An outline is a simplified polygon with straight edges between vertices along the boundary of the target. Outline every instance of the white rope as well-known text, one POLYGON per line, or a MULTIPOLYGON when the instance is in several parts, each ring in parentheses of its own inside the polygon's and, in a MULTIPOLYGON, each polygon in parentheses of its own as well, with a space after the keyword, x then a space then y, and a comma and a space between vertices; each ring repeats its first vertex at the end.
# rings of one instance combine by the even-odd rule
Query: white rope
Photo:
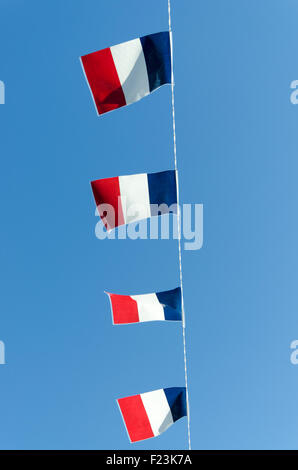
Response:
POLYGON ((179 264, 180 276, 181 295, 182 303, 182 324, 183 338, 184 360, 185 381, 186 389, 187 418, 188 432, 188 447, 191 451, 190 419, 189 399, 188 392, 188 382, 187 363, 186 346, 185 323, 184 297, 183 292, 182 258, 181 241, 181 219, 179 197, 179 187, 178 170, 177 159, 176 136, 175 113, 175 105, 174 82, 173 52, 173 44, 171 22, 171 5, 170 0, 168 0, 168 9, 169 27, 171 46, 171 78, 172 100, 172 109, 173 131, 174 159, 175 168, 177 185, 177 213, 178 235, 179 264))

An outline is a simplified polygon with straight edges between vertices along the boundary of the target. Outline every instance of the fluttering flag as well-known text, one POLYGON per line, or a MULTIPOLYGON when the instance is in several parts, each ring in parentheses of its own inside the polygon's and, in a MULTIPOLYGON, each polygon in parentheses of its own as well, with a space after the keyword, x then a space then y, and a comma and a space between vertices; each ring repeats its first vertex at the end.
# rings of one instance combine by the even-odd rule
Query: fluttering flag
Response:
POLYGON ((94 197, 99 214, 108 231, 118 226, 154 216, 169 213, 177 213, 177 199, 176 176, 175 170, 162 171, 163 172, 122 176, 96 180, 91 182, 94 197))
POLYGON ((148 95, 156 89, 165 84, 171 84, 171 55, 170 34, 168 31, 149 35, 126 42, 95 52, 82 56, 81 61, 85 74, 98 114, 102 114, 135 102, 148 95))
POLYGON ((120 295, 109 293, 107 293, 110 299, 113 320, 113 324, 126 324, 153 321, 182 321, 181 304, 181 288, 179 287, 175 289, 161 292, 141 295, 120 295))
POLYGON ((131 442, 143 440, 157 436, 165 431, 177 420, 187 415, 186 396, 186 387, 173 387, 167 388, 119 399, 117 401, 131 442))

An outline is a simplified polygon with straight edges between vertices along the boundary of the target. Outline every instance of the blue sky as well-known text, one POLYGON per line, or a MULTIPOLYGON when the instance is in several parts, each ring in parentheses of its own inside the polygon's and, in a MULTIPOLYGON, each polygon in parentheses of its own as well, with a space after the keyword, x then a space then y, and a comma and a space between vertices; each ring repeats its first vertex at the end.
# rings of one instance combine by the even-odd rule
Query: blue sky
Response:
MULTIPOLYGON (((184 385, 182 333, 180 325, 154 323, 113 328, 106 291, 135 294, 175 288, 179 280, 177 242, 173 240, 98 240, 95 236, 94 204, 89 184, 92 179, 132 173, 160 171, 173 168, 170 87, 164 87, 139 103, 98 118, 78 60, 80 55, 147 34, 167 29, 167 0, 136 0, 100 2, 96 0, 0 0, 0 79, 6 84, 6 104, 0 106, 1 200, 1 253, 0 340, 5 341, 7 366, 0 366, 0 449, 182 449, 187 447, 186 419, 180 420, 160 437, 132 445, 128 441, 115 398, 165 387, 184 385)), ((290 103, 290 82, 298 78, 297 43, 298 3, 294 0, 192 0, 184 1, 172 0, 175 62, 177 137, 181 203, 204 203, 204 246, 200 251, 183 253, 192 439, 193 449, 296 449, 298 444, 297 368, 290 363, 290 342, 298 338, 297 241, 297 140, 298 108, 290 103)))

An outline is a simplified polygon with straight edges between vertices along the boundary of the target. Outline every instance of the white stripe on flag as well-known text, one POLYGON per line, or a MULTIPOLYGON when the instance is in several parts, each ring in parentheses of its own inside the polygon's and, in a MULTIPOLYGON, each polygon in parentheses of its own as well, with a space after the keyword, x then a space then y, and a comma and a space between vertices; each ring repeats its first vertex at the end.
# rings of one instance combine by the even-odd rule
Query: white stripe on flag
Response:
POLYGON ((152 293, 153 294, 136 295, 130 297, 135 300, 138 305, 139 321, 142 322, 158 320, 165 320, 164 314, 164 310, 162 306, 159 302, 156 294, 152 293))
POLYGON ((147 174, 146 173, 140 174, 124 176, 119 176, 119 181, 121 200, 125 224, 151 217, 151 215, 148 182, 147 174))
POLYGON ((143 49, 139 38, 119 44, 110 48, 118 75, 125 97, 127 105, 134 102, 151 93, 150 92, 147 69, 143 49))
POLYGON ((159 389, 154 391, 145 393, 140 395, 150 422, 151 427, 154 434, 156 436, 164 432, 167 428, 173 424, 173 420, 170 408, 163 389, 159 389))

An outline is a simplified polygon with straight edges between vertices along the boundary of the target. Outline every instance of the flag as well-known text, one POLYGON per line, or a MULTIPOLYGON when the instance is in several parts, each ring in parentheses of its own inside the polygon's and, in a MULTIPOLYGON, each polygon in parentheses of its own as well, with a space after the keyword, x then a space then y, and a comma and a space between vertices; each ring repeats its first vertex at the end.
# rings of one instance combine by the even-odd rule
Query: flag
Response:
POLYGON ((120 295, 109 293, 107 293, 110 299, 113 320, 113 324, 124 324, 153 321, 182 321, 181 304, 181 288, 179 287, 175 289, 161 292, 141 295, 120 295))
POLYGON ((171 57, 170 34, 168 31, 149 35, 126 42, 95 52, 82 56, 81 61, 82 65, 98 114, 102 114, 132 103, 137 101, 149 94, 162 85, 171 83, 171 57))
POLYGON ((91 182, 94 197, 99 213, 108 231, 118 226, 154 216, 171 212, 176 213, 177 195, 175 170, 162 171, 163 172, 122 176, 96 180, 91 182))
POLYGON ((117 401, 131 442, 148 439, 159 435, 169 428, 175 421, 187 415, 186 396, 186 387, 174 387, 167 388, 119 399, 117 401))

